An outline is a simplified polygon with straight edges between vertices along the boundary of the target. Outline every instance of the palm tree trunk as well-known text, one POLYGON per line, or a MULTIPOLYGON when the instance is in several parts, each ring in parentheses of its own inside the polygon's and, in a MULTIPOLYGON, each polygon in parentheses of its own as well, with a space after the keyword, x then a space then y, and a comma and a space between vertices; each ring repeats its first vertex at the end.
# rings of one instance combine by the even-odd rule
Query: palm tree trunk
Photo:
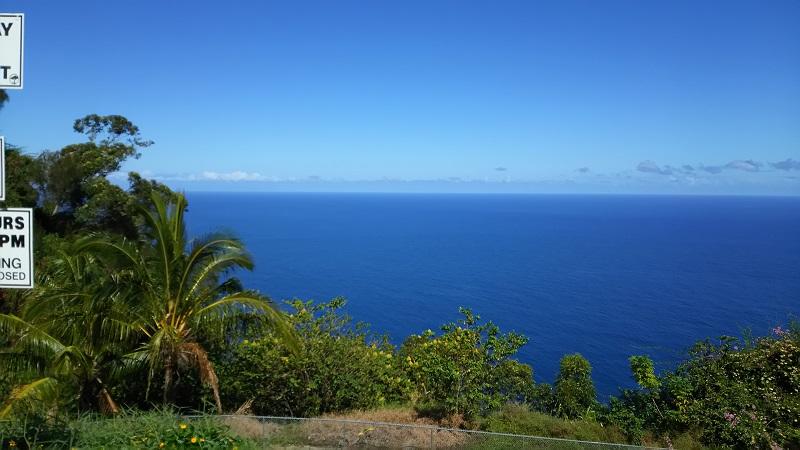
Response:
POLYGON ((222 409, 221 400, 219 392, 219 388, 217 384, 213 384, 212 386, 212 390, 217 409, 218 413, 218 414, 222 414, 222 409))
POLYGON ((162 400, 164 405, 168 405, 169 396, 171 389, 173 374, 174 370, 172 362, 172 358, 168 357, 165 362, 164 377, 163 393, 162 400))
POLYGON ((103 413, 109 415, 116 415, 119 411, 119 407, 115 402, 106 388, 102 387, 97 397, 98 405, 99 410, 103 413))

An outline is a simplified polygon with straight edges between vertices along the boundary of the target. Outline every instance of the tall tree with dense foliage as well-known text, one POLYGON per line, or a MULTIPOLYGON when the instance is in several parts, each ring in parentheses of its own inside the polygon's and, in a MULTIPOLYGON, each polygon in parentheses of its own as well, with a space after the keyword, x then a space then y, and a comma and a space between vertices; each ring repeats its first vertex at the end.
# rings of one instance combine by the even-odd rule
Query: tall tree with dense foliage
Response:
POLYGON ((125 117, 118 115, 104 115, 90 114, 74 122, 73 130, 86 136, 89 141, 68 145, 56 152, 42 152, 37 158, 38 175, 33 181, 39 192, 38 203, 42 209, 41 220, 46 231, 64 235, 77 231, 101 230, 122 234, 130 238, 134 237, 137 228, 133 222, 136 213, 130 206, 130 197, 124 190, 107 179, 108 175, 119 170, 126 159, 139 157, 141 149, 148 147, 154 143, 141 137, 139 128, 125 117))

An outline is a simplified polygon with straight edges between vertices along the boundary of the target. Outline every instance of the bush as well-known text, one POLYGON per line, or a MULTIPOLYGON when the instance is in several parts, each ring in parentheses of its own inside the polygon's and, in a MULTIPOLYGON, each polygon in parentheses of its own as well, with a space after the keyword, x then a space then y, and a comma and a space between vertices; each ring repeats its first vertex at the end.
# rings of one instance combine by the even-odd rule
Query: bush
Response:
POLYGON ((313 416, 329 412, 356 409, 366 409, 392 403, 405 401, 410 384, 396 360, 393 347, 383 338, 371 338, 362 325, 352 326, 348 317, 339 312, 346 302, 342 298, 337 298, 327 303, 317 304, 296 300, 289 303, 295 311, 289 316, 300 336, 302 348, 295 354, 277 338, 267 331, 251 339, 245 339, 233 344, 229 354, 223 355, 217 365, 221 381, 221 392, 228 408, 234 408, 252 399, 252 411, 257 414, 268 415, 313 416))
POLYGON ((140 448, 169 449, 195 448, 200 449, 240 449, 257 448, 255 444, 233 436, 228 427, 210 418, 190 420, 181 419, 174 411, 165 410, 145 413, 137 412, 126 412, 112 418, 108 418, 89 415, 70 421, 59 418, 40 415, 26 415, 14 421, 0 422, 0 448, 81 448, 136 449, 140 448))
POLYGON ((462 308, 463 320, 443 326, 441 335, 437 336, 430 330, 408 338, 401 348, 400 354, 407 374, 414 386, 414 399, 419 407, 443 415, 459 414, 468 418, 494 410, 508 402, 525 402, 533 394, 532 368, 510 358, 528 341, 524 336, 514 333, 501 334, 499 328, 491 322, 479 324, 480 318, 467 309, 462 308))
POLYGON ((117 449, 152 448, 177 449, 188 448, 209 449, 256 448, 254 444, 233 435, 227 426, 211 418, 205 418, 190 420, 182 419, 173 412, 166 410, 144 413, 125 413, 113 418, 103 418, 88 416, 70 423, 74 440, 73 446, 80 448, 112 448, 117 449))
POLYGON ((787 332, 777 327, 775 337, 766 337, 751 343, 724 336, 717 345, 706 342, 696 345, 692 351, 690 360, 680 367, 669 384, 671 388, 680 387, 684 389, 667 392, 671 400, 670 405, 682 423, 697 424, 702 430, 702 439, 706 444, 753 448, 769 448, 775 444, 789 448, 800 448, 800 332, 796 329, 787 332))
POLYGON ((621 397, 613 400, 604 419, 623 428, 633 438, 643 427, 663 435, 675 435, 681 433, 698 434, 704 445, 740 448, 800 448, 800 328, 794 324, 788 331, 777 326, 772 336, 754 340, 723 337, 716 343, 705 341, 695 344, 690 353, 690 358, 672 372, 657 378, 652 369, 652 362, 643 357, 631 357, 631 370, 642 389, 623 391, 621 397))
POLYGON ((62 448, 69 447, 73 439, 72 434, 69 429, 67 422, 60 418, 50 417, 44 412, 29 411, 20 414, 13 420, 0 420, 0 448, 4 449, 11 448, 37 448, 41 446, 62 448))

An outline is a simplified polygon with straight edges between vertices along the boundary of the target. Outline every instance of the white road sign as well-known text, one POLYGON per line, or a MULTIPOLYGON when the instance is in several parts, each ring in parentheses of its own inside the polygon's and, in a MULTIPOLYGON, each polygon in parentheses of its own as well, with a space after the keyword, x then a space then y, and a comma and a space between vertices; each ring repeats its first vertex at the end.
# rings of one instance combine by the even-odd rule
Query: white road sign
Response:
POLYGON ((5 156, 4 137, 0 136, 0 201, 5 201, 5 156))
POLYGON ((24 14, 20 13, 0 13, 0 89, 22 89, 23 85, 23 52, 24 14))
POLYGON ((33 210, 29 208, 11 208, 0 211, 0 288, 33 288, 33 210))

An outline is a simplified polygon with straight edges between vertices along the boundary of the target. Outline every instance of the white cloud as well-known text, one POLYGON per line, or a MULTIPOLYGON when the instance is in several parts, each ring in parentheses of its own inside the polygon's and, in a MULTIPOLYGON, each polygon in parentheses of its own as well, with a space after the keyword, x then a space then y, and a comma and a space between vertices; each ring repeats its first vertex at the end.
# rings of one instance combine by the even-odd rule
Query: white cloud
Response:
POLYGON ((236 182, 241 181, 269 181, 269 178, 257 172, 234 171, 230 172, 225 172, 203 171, 197 179, 201 180, 218 181, 232 181, 236 182))

